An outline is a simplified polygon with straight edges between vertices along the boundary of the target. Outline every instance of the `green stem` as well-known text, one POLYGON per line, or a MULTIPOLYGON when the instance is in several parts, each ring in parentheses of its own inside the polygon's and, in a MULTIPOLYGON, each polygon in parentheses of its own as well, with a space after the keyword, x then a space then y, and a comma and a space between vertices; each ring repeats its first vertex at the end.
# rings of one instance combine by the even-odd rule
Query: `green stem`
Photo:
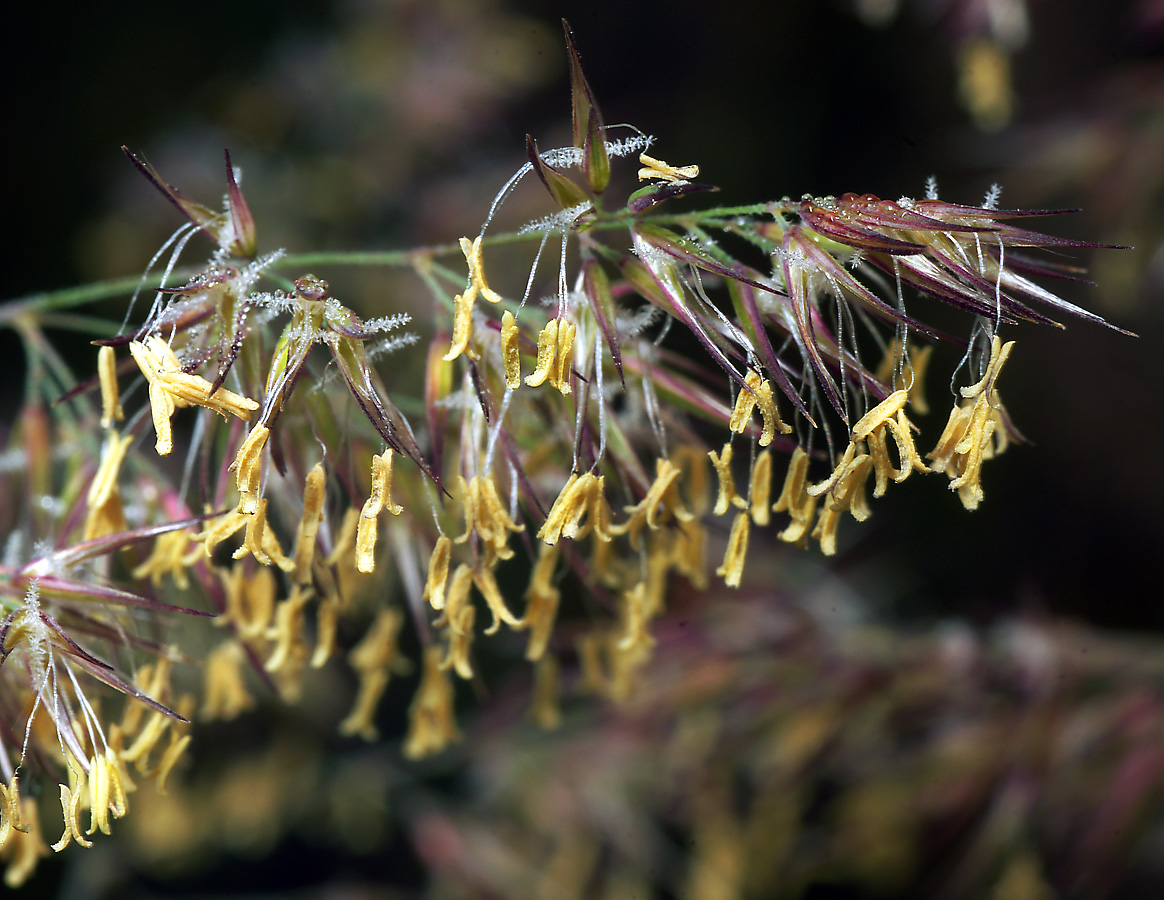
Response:
MULTIPOLYGON (((131 293, 140 286, 150 291, 158 285, 160 276, 155 274, 144 280, 139 276, 126 276, 58 290, 29 295, 0 304, 0 327, 12 327, 18 316, 27 313, 38 314, 53 310, 71 309, 89 303, 131 293)), ((273 272, 297 271, 302 272, 314 267, 329 266, 373 266, 396 267, 415 266, 422 261, 460 253, 459 242, 403 250, 320 252, 286 255, 271 267, 273 272)), ((657 224, 682 226, 700 222, 711 224, 716 220, 769 214, 768 203, 739 206, 728 206, 678 214, 660 214, 638 217, 624 210, 603 215, 586 229, 592 233, 629 228, 635 221, 648 220, 657 224)), ((542 240, 541 232, 509 232, 485 236, 484 246, 500 246, 542 240)), ((171 279, 176 283, 197 273, 197 267, 182 267, 171 272, 171 279)), ((77 327, 82 320, 64 318, 56 323, 58 327, 77 327)))

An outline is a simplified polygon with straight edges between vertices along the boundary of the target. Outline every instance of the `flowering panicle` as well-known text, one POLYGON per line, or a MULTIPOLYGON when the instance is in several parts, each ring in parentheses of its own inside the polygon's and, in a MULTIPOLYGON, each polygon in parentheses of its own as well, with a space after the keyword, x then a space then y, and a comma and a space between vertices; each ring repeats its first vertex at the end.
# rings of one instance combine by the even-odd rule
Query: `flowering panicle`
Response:
MULTIPOLYGON (((937 198, 887 200, 855 194, 664 214, 692 194, 711 191, 696 165, 673 166, 646 153, 651 140, 639 132, 612 139, 569 37, 574 145, 542 151, 528 138, 525 162, 497 196, 477 236, 411 253, 407 261, 431 292, 436 317, 422 371, 377 360, 381 333, 403 352, 404 313, 363 319, 314 274, 262 291, 259 283, 291 260, 258 253, 257 229, 228 160, 227 208, 218 215, 185 197, 136 156, 134 163, 215 247, 208 263, 181 286, 160 288, 142 325, 100 344, 91 432, 70 433, 95 460, 50 515, 51 460, 30 452, 27 506, 53 550, 0 569, 3 616, 0 712, 24 706, 40 724, 0 727, 0 842, 20 841, 10 873, 46 846, 18 836, 35 827, 11 760, 30 760, 29 741, 60 757, 61 848, 104 831, 128 808, 130 763, 164 783, 187 744, 184 708, 210 719, 233 719, 255 704, 262 686, 296 698, 309 671, 344 660, 359 681, 340 733, 372 741, 382 698, 411 672, 401 651, 411 621, 422 645, 404 752, 410 759, 436 753, 458 739, 455 684, 480 677, 478 633, 516 632, 538 674, 534 718, 555 724, 561 667, 580 670, 579 687, 619 700, 633 696, 676 577, 705 588, 710 558, 727 586, 745 585, 749 547, 769 538, 837 553, 845 513, 862 522, 891 485, 930 471, 944 472, 967 509, 982 501, 981 466, 1018 436, 998 396, 997 379, 1014 344, 998 336, 1005 327, 1067 315, 1103 323, 1034 280, 1069 273, 1033 259, 1031 250, 1094 246, 1039 234, 1014 224, 1038 212, 957 205, 937 198), (943 338, 915 308, 937 300, 969 314, 977 382, 964 388, 926 464, 917 450, 932 348, 943 338), (173 653, 140 624, 191 611, 153 598, 171 583, 223 626, 204 661, 200 700, 169 696, 173 653), (547 191, 549 214, 506 240, 540 240, 524 289, 485 277, 495 218, 518 183, 529 175, 547 191), (128 696, 124 721, 107 727, 83 687, 98 683, 128 696), (153 422, 156 455, 186 457, 180 486, 171 486, 152 453, 133 449, 147 419, 153 422), (637 154, 642 187, 615 201, 614 160, 637 154), (130 681, 97 654, 96 647, 123 658, 151 657, 130 681), (581 591, 598 622, 579 634, 572 599, 581 591), (542 304, 542 249, 558 260, 542 304), (465 259, 465 277, 435 263, 444 254, 465 259), (887 348, 878 366, 866 366, 861 347, 887 348)), ((28 440, 49 444, 43 421, 29 414, 28 440)))

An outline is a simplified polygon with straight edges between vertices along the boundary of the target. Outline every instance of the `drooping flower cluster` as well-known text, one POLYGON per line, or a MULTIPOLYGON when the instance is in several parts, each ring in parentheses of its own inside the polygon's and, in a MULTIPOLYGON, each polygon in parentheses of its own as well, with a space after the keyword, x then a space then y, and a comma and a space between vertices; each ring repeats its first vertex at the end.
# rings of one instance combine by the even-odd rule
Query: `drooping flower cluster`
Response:
MULTIPOLYGON (((995 383, 1014 342, 1000 343, 1001 326, 1052 320, 1032 304, 1102 322, 1031 280, 1058 272, 1023 255, 1024 248, 1086 246, 1018 228, 1008 221, 1034 213, 957 205, 937 199, 887 201, 853 194, 673 214, 661 206, 706 190, 694 165, 675 166, 646 154, 652 140, 638 132, 611 138, 568 39, 573 85, 574 146, 542 151, 528 138, 527 161, 498 195, 478 236, 457 242, 468 270, 464 280, 434 262, 440 251, 417 251, 409 259, 437 309, 422 373, 378 370, 375 357, 415 342, 416 336, 376 337, 409 323, 405 314, 364 321, 312 274, 270 292, 255 287, 286 261, 280 252, 258 257, 255 225, 229 162, 226 210, 218 215, 184 197, 135 156, 132 160, 191 221, 176 234, 164 282, 194 229, 209 235, 218 247, 203 270, 178 287, 160 287, 144 325, 101 345, 97 364, 103 438, 99 465, 84 471, 83 529, 72 515, 53 523, 58 550, 4 569, 3 686, 16 685, 0 735, 4 789, 0 838, 10 848, 37 815, 19 795, 18 770, 35 754, 59 752, 69 782, 59 785, 65 832, 54 848, 80 842, 127 810, 128 762, 144 767, 167 729, 172 737, 153 765, 161 786, 189 740, 180 730, 196 707, 204 719, 231 718, 251 707, 258 682, 295 699, 306 674, 345 652, 359 688, 339 731, 373 740, 378 707, 393 678, 420 672, 403 753, 423 757, 457 740, 454 681, 478 677, 479 634, 520 633, 537 673, 536 718, 552 724, 559 655, 576 662, 579 688, 617 699, 629 697, 654 645, 650 623, 664 610, 672 574, 706 588, 711 546, 724 546, 716 573, 730 587, 742 585, 753 528, 777 527, 779 540, 836 554, 840 520, 869 518, 868 483, 875 499, 915 472, 944 471, 968 509, 982 501, 981 464, 1016 438, 995 383), (974 318, 965 361, 973 374, 926 464, 910 414, 926 412, 922 380, 937 333, 906 309, 907 289, 967 311, 974 318), (223 631, 204 661, 201 704, 190 694, 168 708, 170 666, 180 653, 148 642, 115 607, 179 614, 148 595, 168 583, 193 593, 223 631), (522 230, 539 248, 522 294, 486 280, 487 231, 511 190, 529 174, 544 186, 558 211, 522 230), (129 695, 123 723, 106 727, 81 686, 80 673, 129 695), (572 641, 554 622, 581 593, 601 609, 598 623, 572 641), (175 488, 137 444, 149 421, 160 458, 185 448, 182 482, 175 488), (640 189, 612 205, 613 159, 638 155, 640 189), (556 292, 535 303, 541 253, 553 237, 560 245, 556 292), (84 646, 97 641, 129 660, 154 655, 129 681, 84 646), (410 617, 423 647, 420 661, 405 660, 398 639, 410 617), (148 388, 135 409, 119 389, 125 377, 148 388), (667 336, 676 322, 689 333, 693 354, 667 336), (882 349, 876 369, 862 361, 871 344, 882 349), (746 260, 726 249, 741 243, 758 251, 746 260), (82 562, 95 562, 80 578, 61 573, 82 562), (364 635, 345 648, 340 633, 364 635), (730 527, 711 524, 732 511, 730 527)), ((37 843, 7 851, 24 861, 44 849, 37 843)), ((28 873, 23 861, 8 868, 14 882, 28 873)))

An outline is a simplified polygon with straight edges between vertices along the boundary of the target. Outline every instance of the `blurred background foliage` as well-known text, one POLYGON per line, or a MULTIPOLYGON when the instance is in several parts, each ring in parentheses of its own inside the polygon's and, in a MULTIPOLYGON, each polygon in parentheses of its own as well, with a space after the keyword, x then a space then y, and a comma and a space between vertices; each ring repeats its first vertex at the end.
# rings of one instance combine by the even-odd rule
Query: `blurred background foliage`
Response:
MULTIPOLYGON (((946 891, 953 897, 1135 896, 1164 880, 1159 804, 1161 728, 1160 528, 1164 306, 1164 3, 1073 0, 858 0, 662 4, 388 0, 127 3, 32 7, 8 46, 5 297, 139 272, 178 220, 117 150, 126 143, 194 198, 216 196, 224 145, 241 168, 263 249, 322 250, 410 247, 475 233, 498 186, 521 164, 526 131, 544 147, 569 143, 568 79, 558 19, 568 16, 607 123, 630 121, 659 139, 658 153, 679 164, 696 162, 726 203, 848 191, 921 196, 925 177, 936 174, 943 198, 975 203, 995 180, 1004 186, 1003 207, 1083 208, 1036 227, 1063 236, 1135 246, 1085 259, 1099 287, 1068 285, 1064 296, 1141 335, 1135 339, 1073 321, 1066 331, 1022 329, 1007 381, 1007 408, 1031 442, 990 467, 985 505, 970 517, 932 480, 907 483, 828 569, 786 547, 755 566, 739 596, 678 597, 661 639, 651 697, 620 711, 578 701, 552 739, 520 721, 528 685, 520 679, 465 710, 466 748, 424 770, 404 766, 392 744, 356 748, 334 736, 334 695, 352 687, 320 679, 300 706, 197 732, 206 752, 170 801, 139 796, 128 839, 56 861, 26 889, 47 896, 207 896, 227 886, 238 896, 640 897, 669 896, 867 896, 946 891)), ((362 315, 411 309, 423 323, 424 293, 409 279, 371 268, 319 273, 362 315)), ((0 422, 11 422, 21 369, 16 338, 0 332, 9 385, 0 422)), ((59 333, 81 373, 95 357, 85 338, 59 333)), ((513 202, 511 226, 544 212, 533 195, 513 202)), ((405 699, 383 713, 386 735, 399 735, 405 699)), ((119 321, 123 302, 99 310, 119 321)))

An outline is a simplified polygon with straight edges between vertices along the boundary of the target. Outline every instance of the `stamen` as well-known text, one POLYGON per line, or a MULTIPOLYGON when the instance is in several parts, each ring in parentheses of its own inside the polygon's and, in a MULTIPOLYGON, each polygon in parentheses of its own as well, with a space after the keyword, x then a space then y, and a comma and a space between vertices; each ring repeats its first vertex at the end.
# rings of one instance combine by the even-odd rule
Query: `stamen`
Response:
POLYGON ((304 505, 297 531, 295 550, 295 580, 301 584, 309 584, 312 578, 311 573, 317 535, 323 512, 323 506, 326 496, 325 473, 321 464, 317 463, 310 471, 305 479, 304 498, 304 505))
POLYGON ((729 537, 723 563, 717 568, 716 574, 724 578, 725 585, 729 587, 739 587, 746 558, 750 529, 750 518, 744 511, 736 514, 729 537))
POLYGON ((425 647, 421 682, 410 708, 409 717, 409 730, 403 746, 403 752, 406 758, 417 759, 440 752, 450 743, 461 738, 454 716, 454 694, 452 685, 447 675, 441 668, 442 652, 440 646, 425 647))
POLYGON ((448 576, 452 545, 452 541, 442 533, 437 540, 429 561, 427 580, 423 592, 422 599, 430 604, 434 610, 442 610, 445 605, 445 588, 448 576))
POLYGON ((269 430, 264 424, 258 424, 252 430, 240 447, 230 468, 236 471, 236 485, 240 495, 238 513, 252 517, 258 509, 260 486, 262 454, 270 434, 269 430))
POLYGON ((116 366, 115 352, 112 346, 102 346, 98 352, 98 375, 102 400, 102 411, 101 426, 106 429, 111 428, 114 421, 123 421, 124 413, 120 402, 116 366))
POLYGON ((208 721, 220 720, 228 722, 254 706, 254 701, 246 687, 243 667, 246 660, 242 645, 237 640, 228 640, 221 643, 208 654, 204 667, 203 685, 203 701, 199 718, 208 721))
POLYGON ((770 519, 770 511, 769 504, 771 485, 772 459, 770 451, 765 450, 758 454, 752 471, 749 489, 750 509, 752 520, 759 526, 768 526, 770 519))
POLYGON ((393 672, 407 671, 407 662, 398 653, 398 634, 405 621, 398 609, 386 608, 381 611, 363 639, 348 655, 349 663, 359 676, 359 688, 351 711, 338 727, 339 733, 346 736, 357 735, 367 741, 374 741, 379 734, 374 722, 375 713, 393 672))
POLYGON ((507 390, 515 390, 520 387, 521 382, 520 369, 519 332, 514 315, 507 309, 503 314, 501 328, 501 337, 502 359, 506 382, 507 390))
POLYGON ((745 500, 738 495, 734 482, 734 476, 731 468, 732 452, 731 444, 727 441, 718 455, 715 451, 709 451, 708 455, 715 470, 718 478, 718 491, 716 503, 712 511, 714 515, 721 516, 727 512, 731 504, 741 508, 746 508, 747 504, 745 500))

